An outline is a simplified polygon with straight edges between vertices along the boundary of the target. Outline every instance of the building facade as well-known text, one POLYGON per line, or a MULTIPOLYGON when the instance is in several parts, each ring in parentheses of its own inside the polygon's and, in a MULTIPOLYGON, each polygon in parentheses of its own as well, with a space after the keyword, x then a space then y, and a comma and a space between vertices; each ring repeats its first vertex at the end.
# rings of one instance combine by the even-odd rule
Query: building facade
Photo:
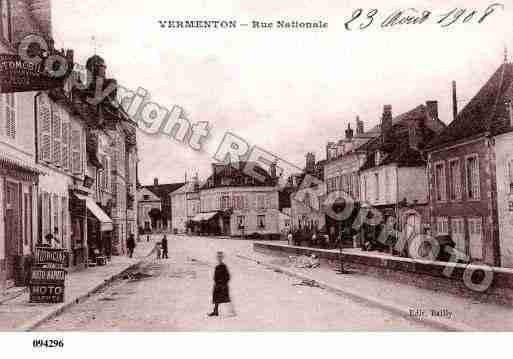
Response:
MULTIPOLYGON (((38 238, 37 208, 38 188, 38 179, 41 172, 36 163, 34 108, 34 99, 36 95, 35 91, 8 93, 0 93, 0 289, 16 285, 24 285, 26 280, 24 261, 30 254, 38 238)), ((16 55, 19 42, 28 34, 39 34, 48 41, 51 37, 51 16, 49 0, 22 0, 16 1, 2 0, 0 4, 0 54, 16 55)))
POLYGON ((162 227, 161 223, 160 216, 155 216, 151 215, 152 211, 158 211, 158 213, 161 213, 162 207, 162 203, 160 198, 155 194, 145 187, 141 187, 138 191, 137 195, 138 211, 138 224, 141 231, 148 232, 160 229, 162 227))
POLYGON ((510 125, 510 110, 509 105, 513 92, 513 64, 503 63, 478 92, 439 136, 429 144, 427 151, 429 184, 429 198, 432 235, 450 235, 456 244, 457 249, 463 254, 466 260, 486 263, 492 265, 501 265, 501 253, 508 253, 508 235, 504 236, 504 248, 500 248, 498 204, 498 185, 504 198, 500 199, 500 207, 506 221, 505 207, 508 196, 504 183, 505 177, 505 163, 508 151, 502 148, 511 148, 505 141, 508 137, 500 137, 498 151, 496 153, 493 136, 510 125), (496 162, 497 154, 500 158, 500 166, 496 162))
MULTIPOLYGON (((497 194, 498 219, 499 237, 500 243, 499 243, 501 262, 501 266, 511 268, 513 268, 513 149, 513 132, 510 130, 504 133, 500 134, 494 137, 495 147, 496 172, 497 194)), ((512 122, 509 126, 513 126, 512 122)))
POLYGON ((362 203, 377 209, 382 213, 384 222, 392 220, 396 229, 400 231, 406 230, 406 237, 410 239, 413 235, 426 233, 429 226, 428 199, 426 162, 421 152, 425 145, 446 127, 438 118, 438 107, 436 101, 427 101, 425 105, 420 105, 409 111, 393 118, 391 105, 385 105, 380 126, 380 135, 362 146, 367 153, 365 162, 360 170, 360 190, 362 203))
POLYGON ((212 174, 200 189, 200 212, 194 217, 192 221, 200 224, 201 231, 239 237, 265 237, 272 238, 279 237, 279 205, 278 182, 275 169, 271 168, 269 173, 256 164, 247 162, 238 162, 234 164, 212 164, 212 174), (250 166, 252 171, 246 171, 246 166, 250 166), (252 175, 248 173, 257 173, 252 175))
POLYGON ((153 185, 149 185, 141 186, 141 190, 143 188, 148 190, 160 199, 160 215, 158 228, 165 230, 172 230, 173 218, 173 214, 172 199, 171 194, 175 191, 183 186, 185 184, 182 182, 176 183, 172 183, 160 184, 158 178, 154 178, 153 185))

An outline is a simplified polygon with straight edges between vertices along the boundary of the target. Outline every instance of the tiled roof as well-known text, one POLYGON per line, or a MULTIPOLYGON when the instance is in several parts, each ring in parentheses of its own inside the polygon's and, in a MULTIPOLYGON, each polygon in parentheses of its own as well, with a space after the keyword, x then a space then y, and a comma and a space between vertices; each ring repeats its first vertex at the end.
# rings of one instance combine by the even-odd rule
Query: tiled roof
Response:
POLYGON ((219 171, 208 177, 201 189, 205 189, 219 187, 248 186, 273 186, 277 184, 277 180, 272 178, 269 173, 255 162, 240 161, 234 163, 217 165, 220 169, 219 171), (254 166, 252 170, 253 171, 264 178, 262 182, 257 176, 252 176, 250 172, 243 170, 250 164, 254 166), (226 184, 223 184, 221 180, 223 178, 228 179, 226 184), (246 182, 249 178, 250 182, 246 182))
POLYGON ((503 63, 495 72, 472 99, 461 111, 453 122, 428 145, 429 148, 438 147, 489 132, 492 134, 504 132, 511 129, 511 125, 508 124, 509 120, 509 114, 505 103, 513 98, 513 64, 509 63, 503 63))

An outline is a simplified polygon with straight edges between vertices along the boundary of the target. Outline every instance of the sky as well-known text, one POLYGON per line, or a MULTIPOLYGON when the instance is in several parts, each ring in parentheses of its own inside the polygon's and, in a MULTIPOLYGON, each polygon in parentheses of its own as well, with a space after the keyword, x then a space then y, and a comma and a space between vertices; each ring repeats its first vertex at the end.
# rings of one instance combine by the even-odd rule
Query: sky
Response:
POLYGON ((227 130, 300 167, 304 166, 306 152, 314 152, 318 161, 325 158, 325 143, 342 138, 349 122, 354 129, 356 115, 365 122, 365 128, 369 129, 378 123, 384 104, 391 104, 395 116, 429 100, 438 100, 440 119, 448 124, 452 121, 451 80, 457 81, 459 109, 463 107, 504 60, 505 47, 513 55, 513 1, 508 0, 481 24, 476 21, 494 1, 387 1, 386 5, 376 1, 310 0, 254 1, 208 0, 52 0, 53 35, 58 48, 74 48, 76 61, 82 63, 95 52, 106 60, 108 76, 116 78, 121 85, 134 90, 141 86, 150 92, 152 100, 170 109, 175 105, 182 107, 192 122, 209 121, 212 133, 199 152, 161 134, 151 135, 138 131, 139 181, 148 185, 157 176, 160 183, 180 182, 197 172, 203 180, 210 174, 214 154, 227 130), (158 20, 197 20, 236 20, 240 22, 289 20, 326 21, 329 28, 322 30, 292 30, 239 28, 230 30, 180 29, 159 28, 158 20), (395 11, 410 9, 432 11, 431 19, 422 24, 381 27, 382 21, 395 11), (476 15, 466 23, 458 22, 448 27, 441 27, 435 21, 454 8, 476 10, 476 15), (362 22, 367 11, 375 7, 379 10, 372 23, 366 30, 358 30, 358 19, 351 24, 354 30, 348 31, 343 27, 357 8, 363 8, 362 22))

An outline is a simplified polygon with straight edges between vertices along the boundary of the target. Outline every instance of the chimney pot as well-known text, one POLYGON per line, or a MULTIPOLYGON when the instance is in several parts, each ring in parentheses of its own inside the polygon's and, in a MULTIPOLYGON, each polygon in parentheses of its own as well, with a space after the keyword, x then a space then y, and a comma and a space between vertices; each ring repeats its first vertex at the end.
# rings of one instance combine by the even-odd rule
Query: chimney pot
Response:
POLYGON ((154 185, 158 185, 158 179, 156 176, 154 179, 154 185))

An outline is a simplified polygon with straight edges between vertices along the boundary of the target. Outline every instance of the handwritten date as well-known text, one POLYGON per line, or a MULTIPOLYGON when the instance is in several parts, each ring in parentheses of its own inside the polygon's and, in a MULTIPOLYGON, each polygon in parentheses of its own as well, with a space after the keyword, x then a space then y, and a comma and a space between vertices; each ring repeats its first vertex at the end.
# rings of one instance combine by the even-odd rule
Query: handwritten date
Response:
MULTIPOLYGON (((472 22, 480 24, 484 22, 498 9, 504 9, 504 5, 500 3, 493 3, 486 8, 481 10, 461 8, 456 8, 444 13, 436 15, 432 12, 428 10, 421 11, 413 8, 402 10, 397 10, 387 16, 381 22, 380 27, 385 28, 400 25, 412 25, 424 23, 433 19, 436 23, 442 27, 449 27, 461 23, 470 23, 472 22)), ((378 9, 372 9, 366 10, 359 8, 354 10, 350 19, 344 23, 346 30, 350 31, 355 29, 364 30, 372 26, 380 20, 380 13, 378 9)))

